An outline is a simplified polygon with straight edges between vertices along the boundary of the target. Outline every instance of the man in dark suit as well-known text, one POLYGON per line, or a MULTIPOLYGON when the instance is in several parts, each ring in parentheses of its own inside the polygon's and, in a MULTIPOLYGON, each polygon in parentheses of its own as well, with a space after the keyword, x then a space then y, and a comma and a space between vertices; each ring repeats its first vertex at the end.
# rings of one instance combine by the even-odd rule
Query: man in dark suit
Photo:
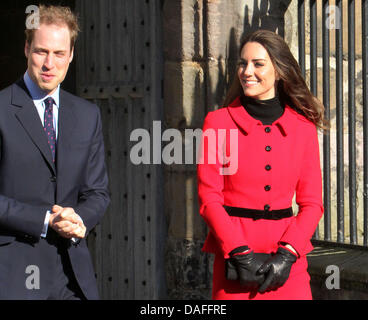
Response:
POLYGON ((101 219, 109 203, 108 183, 104 155, 104 147, 100 113, 97 106, 60 89, 60 84, 64 79, 73 56, 74 46, 78 31, 78 21, 69 8, 50 6, 39 6, 39 29, 26 30, 25 52, 28 62, 27 71, 20 80, 0 92, 0 299, 98 299, 98 295, 94 271, 85 238, 88 233, 101 219))

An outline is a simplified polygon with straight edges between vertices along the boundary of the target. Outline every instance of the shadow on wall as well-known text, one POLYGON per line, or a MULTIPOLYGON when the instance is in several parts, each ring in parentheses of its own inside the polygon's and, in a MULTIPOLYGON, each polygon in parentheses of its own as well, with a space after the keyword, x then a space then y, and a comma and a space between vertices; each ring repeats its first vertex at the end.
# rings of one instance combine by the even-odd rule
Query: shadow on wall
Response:
POLYGON ((251 19, 251 23, 249 23, 249 6, 247 5, 245 6, 244 23, 244 31, 243 35, 256 30, 261 29, 265 29, 270 30, 276 32, 283 37, 285 33, 284 27, 285 25, 284 21, 284 17, 291 0, 274 1, 268 0, 261 0, 259 6, 257 0, 253 0, 253 15, 251 19))
MULTIPOLYGON (((244 10, 243 31, 239 36, 239 31, 234 27, 231 28, 229 34, 228 39, 226 56, 224 58, 221 54, 218 58, 218 75, 216 81, 217 82, 215 90, 207 91, 206 102, 206 108, 212 108, 205 111, 207 112, 213 110, 213 107, 217 105, 221 105, 235 74, 238 59, 241 40, 250 33, 260 29, 264 29, 273 31, 285 38, 285 26, 286 12, 292 0, 271 1, 273 0, 260 0, 262 1, 253 0, 253 6, 245 5, 244 10), (225 61, 225 64, 220 62, 225 61)), ((209 72, 208 59, 207 60, 206 73, 208 77, 207 80, 207 88, 212 88, 211 84, 212 80, 209 72)))

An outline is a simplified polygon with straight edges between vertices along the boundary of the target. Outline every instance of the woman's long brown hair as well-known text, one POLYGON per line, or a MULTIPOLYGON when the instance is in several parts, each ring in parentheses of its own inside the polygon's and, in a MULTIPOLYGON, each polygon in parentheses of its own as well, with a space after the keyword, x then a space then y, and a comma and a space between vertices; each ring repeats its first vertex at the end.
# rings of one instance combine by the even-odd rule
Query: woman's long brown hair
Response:
MULTIPOLYGON (((303 77, 299 66, 292 54, 288 46, 282 37, 271 31, 265 30, 258 30, 248 35, 241 43, 239 56, 244 45, 249 42, 256 42, 260 44, 267 50, 276 72, 279 78, 277 86, 277 92, 281 102, 287 104, 312 122, 318 127, 324 129, 328 129, 328 122, 324 120, 324 106, 309 90, 303 77)), ((237 97, 243 95, 243 90, 237 72, 227 94, 223 106, 227 106, 237 97)))

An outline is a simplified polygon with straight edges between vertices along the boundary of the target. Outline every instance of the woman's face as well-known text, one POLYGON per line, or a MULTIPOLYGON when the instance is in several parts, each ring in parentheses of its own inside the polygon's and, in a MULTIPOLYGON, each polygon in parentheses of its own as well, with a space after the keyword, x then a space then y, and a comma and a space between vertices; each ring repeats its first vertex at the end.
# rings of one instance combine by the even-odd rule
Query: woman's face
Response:
POLYGON ((257 42, 247 42, 242 49, 240 59, 238 70, 238 76, 245 95, 255 99, 264 100, 274 98, 276 92, 275 88, 276 76, 276 72, 268 53, 264 47, 257 42))

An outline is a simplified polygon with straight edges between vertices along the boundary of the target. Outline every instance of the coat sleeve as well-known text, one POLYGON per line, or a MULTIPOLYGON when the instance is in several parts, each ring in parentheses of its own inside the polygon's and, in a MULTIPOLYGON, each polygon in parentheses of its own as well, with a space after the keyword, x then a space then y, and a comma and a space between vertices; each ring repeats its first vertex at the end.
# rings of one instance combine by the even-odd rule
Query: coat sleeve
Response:
MULTIPOLYGON (((35 239, 39 239, 42 231, 47 210, 51 209, 50 207, 34 205, 22 202, 12 198, 0 194, 0 229, 3 233, 7 230, 14 232, 22 236, 31 237, 35 239)), ((2 150, 2 139, 0 135, 0 150, 2 150)), ((2 156, 0 151, 0 160, 2 156)))
POLYGON ((280 243, 289 243, 297 251, 300 256, 307 254, 312 248, 310 240, 314 233, 323 213, 322 194, 322 178, 321 174, 320 161, 318 137, 316 128, 314 126, 307 138, 308 142, 304 151, 303 161, 301 165, 300 176, 296 188, 296 202, 299 206, 299 210, 298 214, 282 236, 280 243))
POLYGON ((108 180, 105 162, 105 158, 103 137, 100 113, 98 109, 97 116, 96 127, 94 133, 88 161, 86 164, 84 178, 80 188, 77 206, 74 209, 76 213, 80 215, 87 229, 87 233, 99 223, 110 202, 110 195, 108 189, 108 180))
POLYGON ((47 210, 52 209, 45 206, 37 206, 21 202, 11 198, 1 195, 0 196, 0 229, 5 230, 10 230, 19 234, 23 236, 39 239, 41 235, 47 210))
POLYGON ((211 232, 214 236, 220 249, 223 254, 224 258, 228 258, 231 251, 235 248, 248 244, 241 230, 235 226, 223 207, 224 203, 223 187, 224 189, 224 175, 220 175, 222 165, 219 159, 219 154, 221 154, 218 149, 218 132, 215 119, 216 115, 210 112, 205 119, 203 129, 201 144, 201 149, 197 166, 198 191, 200 210, 201 215, 209 227, 211 232))

